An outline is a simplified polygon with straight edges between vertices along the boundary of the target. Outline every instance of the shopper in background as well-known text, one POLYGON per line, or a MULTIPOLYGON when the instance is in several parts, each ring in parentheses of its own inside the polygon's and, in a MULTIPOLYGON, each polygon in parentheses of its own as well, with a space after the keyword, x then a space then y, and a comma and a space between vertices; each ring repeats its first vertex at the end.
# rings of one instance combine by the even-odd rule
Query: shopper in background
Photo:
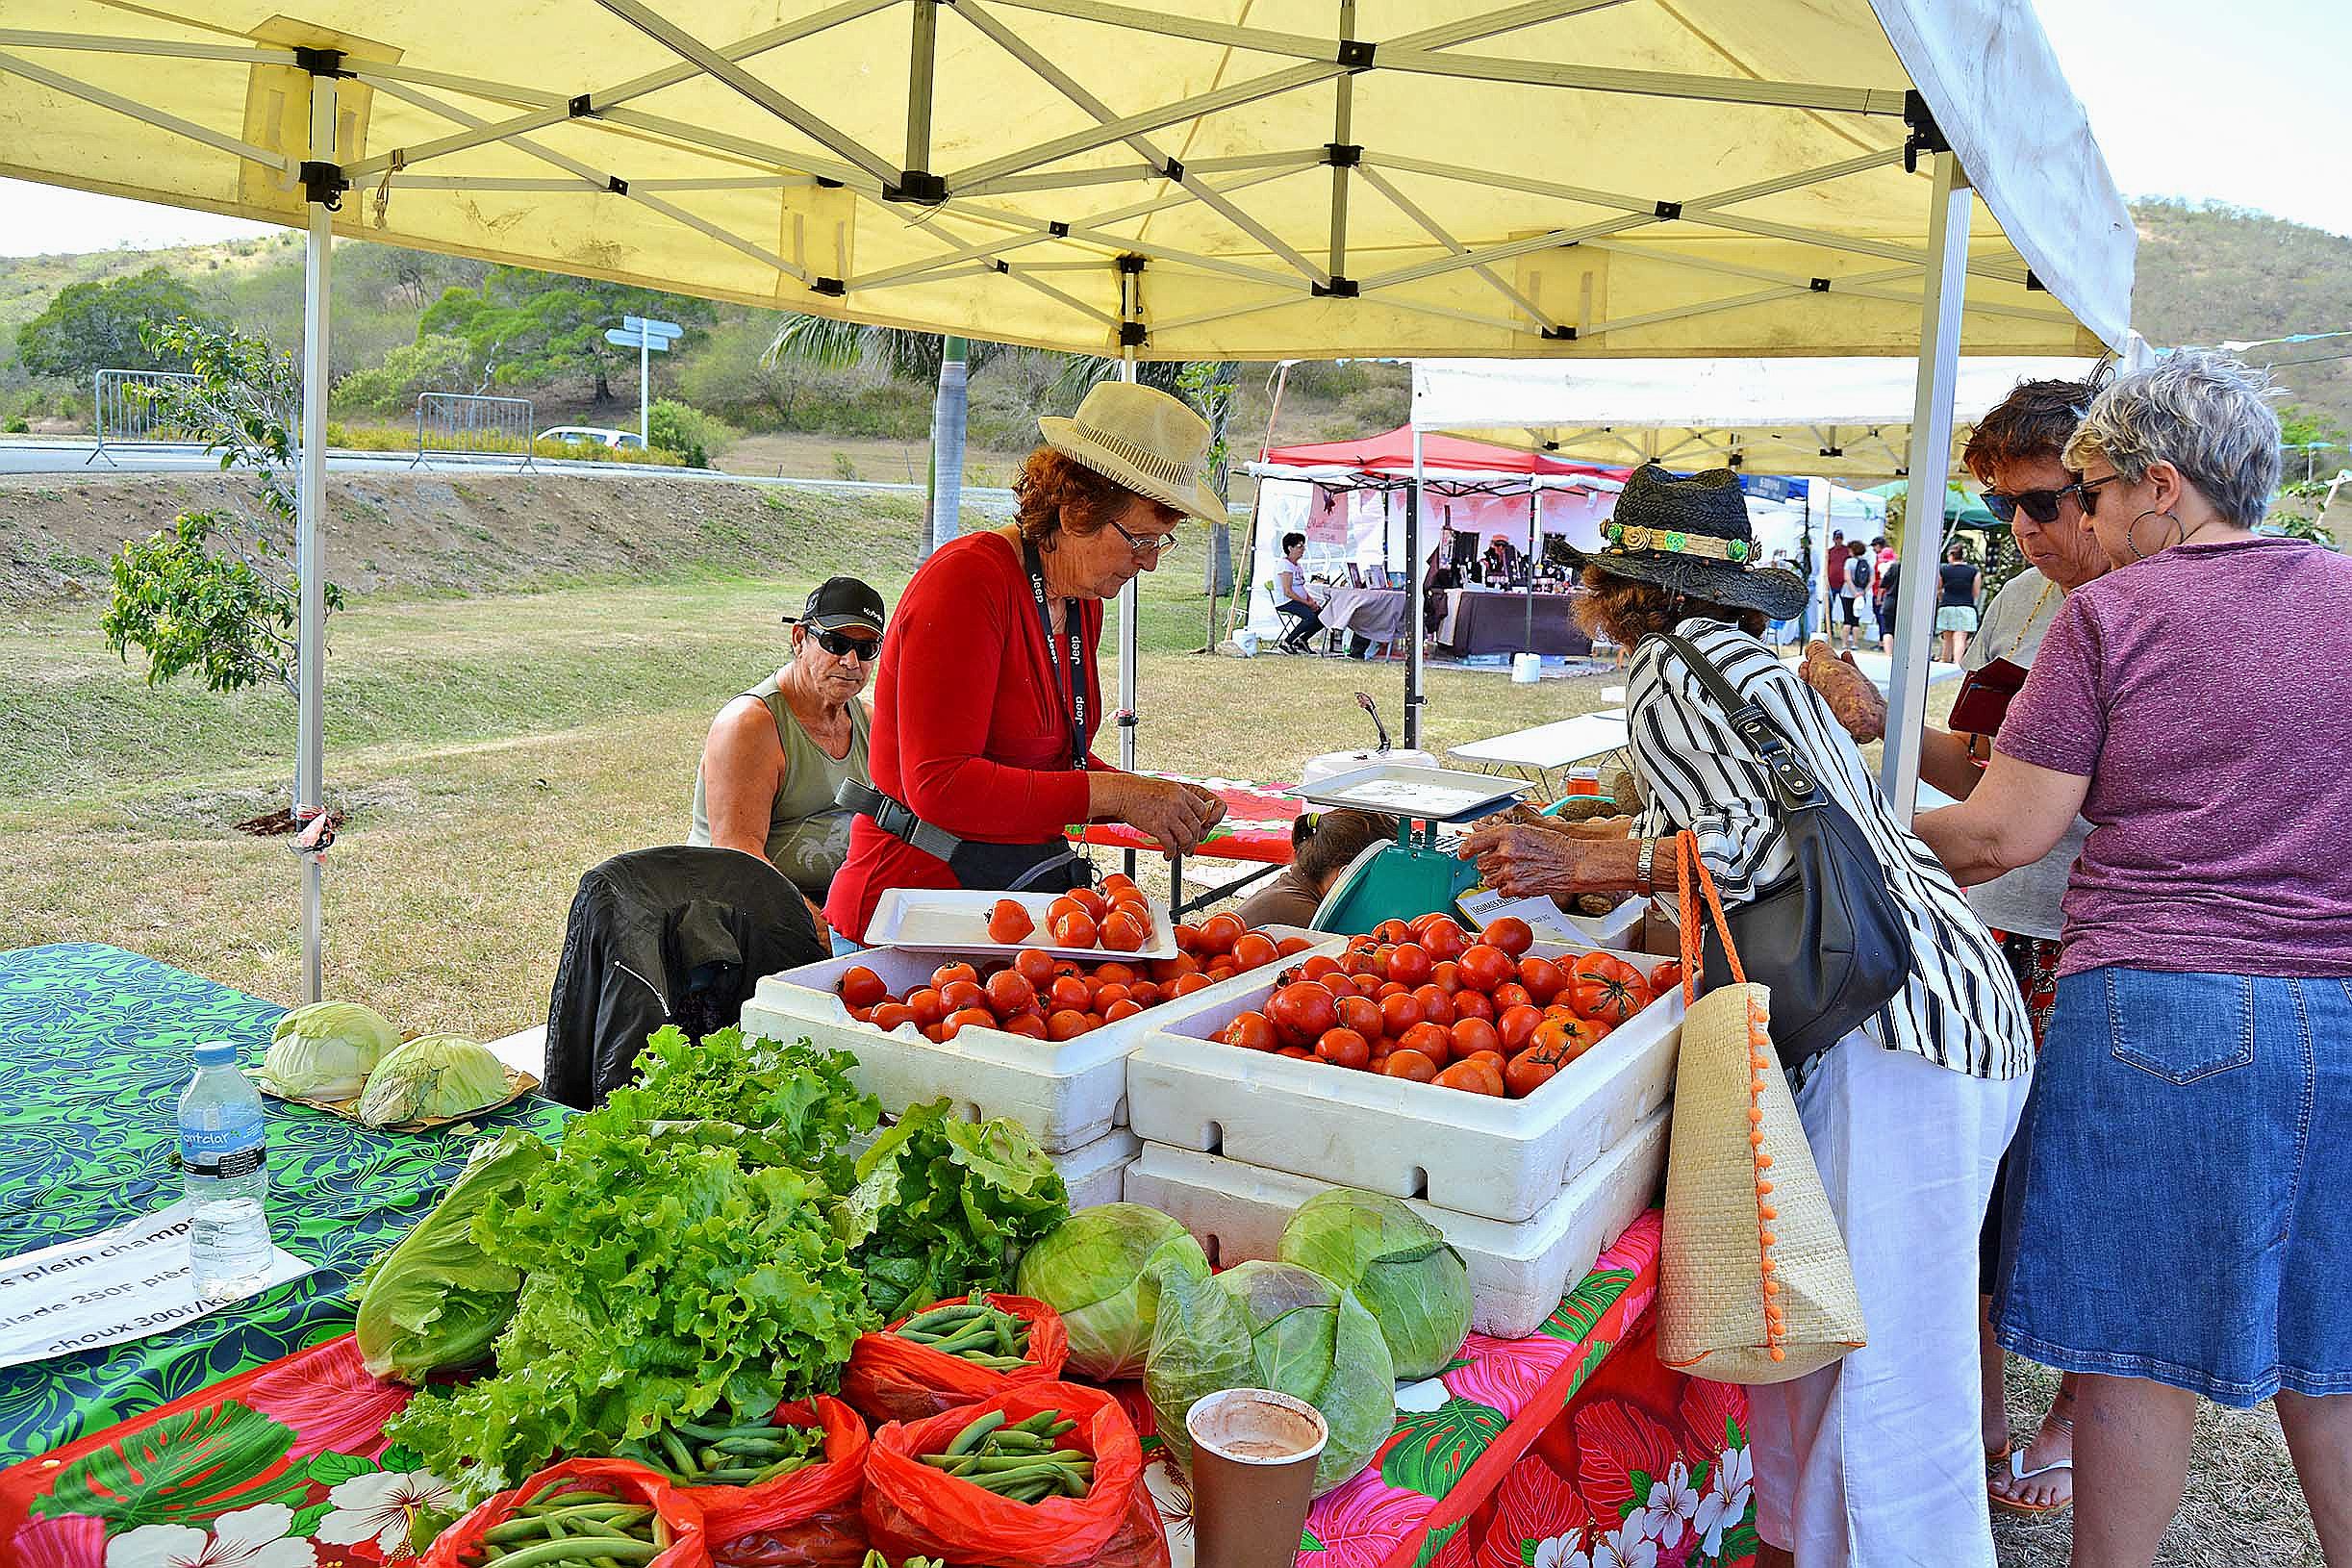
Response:
POLYGON ((1965 547, 1956 543, 1947 548, 1939 572, 1938 594, 1935 628, 1943 640, 1943 662, 1958 665, 1964 655, 1969 639, 1978 630, 1978 603, 1983 573, 1969 561, 1965 547))
POLYGON ((1326 895, 1351 864, 1370 844, 1394 840, 1398 822, 1389 816, 1346 809, 1302 814, 1293 822, 1293 862, 1244 900, 1236 912, 1248 926, 1256 927, 1276 923, 1308 928, 1326 895))

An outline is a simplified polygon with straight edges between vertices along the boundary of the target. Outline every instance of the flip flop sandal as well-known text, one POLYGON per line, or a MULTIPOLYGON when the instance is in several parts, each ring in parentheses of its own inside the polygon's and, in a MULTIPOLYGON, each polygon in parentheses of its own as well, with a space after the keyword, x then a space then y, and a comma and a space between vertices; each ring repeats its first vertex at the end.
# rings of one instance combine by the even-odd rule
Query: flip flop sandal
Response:
MULTIPOLYGON (((2072 1506, 2072 1498, 2048 1504, 2027 1504, 2005 1497, 1998 1492, 1988 1492, 1988 1502, 1993 1509, 2017 1516, 2036 1517, 2063 1510, 2072 1506)), ((2010 1455, 2008 1467, 2009 1479, 2012 1486, 2060 1471, 2071 1472, 2071 1460, 2061 1460, 2030 1469, 2026 1468, 2025 1450, 2019 1449, 2010 1455)))
POLYGON ((1987 1450, 1985 1455, 1985 1464, 1987 1469, 2004 1464, 2011 1456, 2014 1451, 2013 1441, 2005 1442, 1998 1450, 1987 1450))

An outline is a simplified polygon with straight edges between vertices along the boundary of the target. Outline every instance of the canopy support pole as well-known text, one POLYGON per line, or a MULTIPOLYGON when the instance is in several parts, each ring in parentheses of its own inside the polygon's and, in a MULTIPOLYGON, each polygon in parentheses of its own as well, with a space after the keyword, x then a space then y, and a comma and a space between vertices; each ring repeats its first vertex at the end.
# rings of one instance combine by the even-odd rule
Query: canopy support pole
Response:
MULTIPOLYGON (((1140 640, 1139 625, 1140 577, 1130 579, 1122 593, 1119 654, 1119 683, 1120 768, 1133 772, 1137 764, 1140 640)), ((1139 376, 1133 344, 1122 347, 1121 381, 1133 385, 1139 376)), ((1130 848, 1124 853, 1124 870, 1132 878, 1136 869, 1136 852, 1130 848)), ((1180 880, 1175 894, 1175 902, 1182 902, 1180 880)), ((1180 878, 1180 860, 1174 874, 1180 878)))
POLYGON ((1955 153, 1935 152, 1921 329, 1921 346, 1910 436, 1904 552, 1909 567, 1900 579, 1881 785, 1900 821, 1908 822, 1913 815, 1944 529, 1944 513, 1973 194, 1955 153))
POLYGON ((1412 476, 1404 532, 1407 585, 1405 624, 1400 629, 1407 643, 1404 723, 1404 746, 1414 750, 1421 746, 1421 709, 1424 702, 1423 639, 1421 633, 1424 613, 1425 576, 1421 569, 1421 543, 1420 514, 1425 488, 1424 433, 1417 423, 1412 428, 1412 476))
MULTIPOLYGON (((325 576, 321 536, 326 458, 333 202, 339 196, 333 182, 309 186, 305 275, 301 432, 298 464, 295 560, 298 598, 297 683, 298 721, 294 821, 299 831, 323 812, 323 688, 325 576)), ((321 851, 302 851, 301 924, 303 995, 305 1001, 321 1000, 323 985, 321 851)), ((333 164, 338 152, 336 77, 315 72, 311 77, 310 150, 313 161, 333 164)))
POLYGON ((1524 598, 1524 620, 1523 643, 1526 651, 1534 652, 1532 631, 1532 610, 1534 599, 1534 575, 1541 557, 1539 504, 1540 495, 1530 479, 1530 519, 1529 572, 1524 598))

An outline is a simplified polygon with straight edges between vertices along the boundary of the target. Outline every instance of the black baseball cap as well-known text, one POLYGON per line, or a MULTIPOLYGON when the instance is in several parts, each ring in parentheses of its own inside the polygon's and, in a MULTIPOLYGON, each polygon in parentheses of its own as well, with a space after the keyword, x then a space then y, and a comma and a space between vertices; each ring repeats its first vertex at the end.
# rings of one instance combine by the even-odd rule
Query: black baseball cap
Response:
POLYGON ((884 632, 885 605, 878 592, 861 580, 844 575, 826 580, 810 594, 800 614, 782 617, 786 623, 799 622, 822 632, 858 626, 880 636, 884 632))

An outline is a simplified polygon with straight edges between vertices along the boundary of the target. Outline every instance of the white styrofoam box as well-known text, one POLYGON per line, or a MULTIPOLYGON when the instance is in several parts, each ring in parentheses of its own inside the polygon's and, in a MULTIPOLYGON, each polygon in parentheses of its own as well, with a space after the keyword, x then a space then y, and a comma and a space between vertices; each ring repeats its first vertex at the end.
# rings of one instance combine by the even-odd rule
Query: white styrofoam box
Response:
MULTIPOLYGON (((1145 1140, 1435 1204, 1458 1212, 1510 1223, 1529 1219, 1671 1094, 1683 1008, 1679 991, 1659 999, 1525 1100, 1499 1099, 1224 1045, 1214 1038, 1236 1014, 1261 1007, 1273 988, 1267 979, 1241 986, 1242 978, 1147 1014, 1153 1026, 1126 1064, 1129 1125, 1145 1140)), ((1530 952, 1558 959, 1593 949, 1538 942, 1530 952)))
MULTIPOLYGON (((873 948, 764 977, 742 1012, 742 1027, 748 1033, 787 1038, 805 1035, 820 1046, 849 1050, 859 1061, 851 1078, 863 1092, 876 1096, 889 1115, 947 1094, 961 1114, 975 1121, 1005 1117, 1026 1127, 1049 1153, 1066 1153, 1097 1142, 1126 1122, 1125 1061, 1170 1001, 1065 1043, 1039 1041, 991 1028, 967 1028, 946 1043, 932 1043, 910 1024, 890 1034, 851 1019, 837 994, 841 974, 853 965, 873 969, 894 995, 904 995, 955 954, 873 948)), ((1337 952, 1345 940, 1289 926, 1267 926, 1276 937, 1302 936, 1315 943, 1309 952, 1337 952)), ((1187 1004, 1255 983, 1255 974, 1246 973, 1193 994, 1187 1004)))
POLYGON ((872 946, 975 955, 1010 956, 1029 948, 1056 956, 1098 962, 1174 958, 1178 949, 1167 909, 1150 906, 1151 928, 1141 948, 1124 952, 1102 948, 1078 948, 1057 946, 1046 929, 1049 908, 1064 895, 1057 893, 1003 893, 977 889, 885 889, 868 924, 866 941, 872 946), (988 916, 997 903, 1009 899, 1024 906, 1035 925, 1030 935, 1016 944, 996 943, 987 936, 988 916))
POLYGON ((1075 1210, 1124 1201, 1125 1176, 1142 1151, 1142 1141, 1122 1127, 1075 1151, 1050 1156, 1068 1186, 1070 1207, 1075 1210))
MULTIPOLYGON (((1530 1219, 1510 1225, 1407 1200, 1408 1206, 1439 1228, 1465 1259, 1473 1287, 1473 1330, 1506 1340, 1524 1337, 1544 1323, 1610 1242, 1654 1201, 1663 1176, 1671 1109, 1660 1106, 1591 1164, 1530 1219)), ((1193 1233, 1220 1268, 1246 1259, 1275 1257, 1282 1228, 1298 1206, 1331 1184, 1152 1143, 1126 1168, 1125 1200, 1168 1212, 1193 1233)))

